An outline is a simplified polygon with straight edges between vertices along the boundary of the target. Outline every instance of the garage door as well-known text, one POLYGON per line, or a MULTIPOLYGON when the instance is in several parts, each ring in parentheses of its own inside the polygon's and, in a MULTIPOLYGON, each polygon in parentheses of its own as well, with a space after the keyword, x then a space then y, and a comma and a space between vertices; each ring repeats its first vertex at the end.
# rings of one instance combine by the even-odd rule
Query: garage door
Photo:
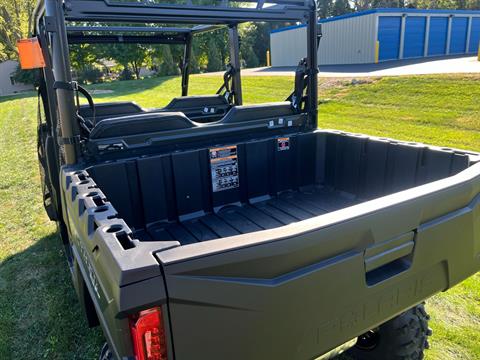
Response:
POLYGON ((425 37, 426 25, 426 17, 414 16, 410 16, 406 18, 405 26, 404 45, 404 52, 403 54, 404 58, 420 57, 424 56, 425 37))
POLYGON ((477 53, 478 51, 479 44, 480 40, 480 18, 472 18, 471 35, 470 39, 469 52, 473 53, 477 53))
POLYGON ((401 17, 397 16, 381 16, 379 19, 378 38, 379 44, 380 42, 379 60, 390 60, 399 58, 400 43, 401 25, 401 17))
POLYGON ((435 55, 445 55, 446 53, 447 42, 448 32, 448 17, 431 17, 430 20, 429 36, 428 49, 428 55, 432 56, 435 55))
POLYGON ((452 20, 451 30, 450 51, 451 54, 465 53, 466 51, 467 34, 468 26, 468 17, 453 17, 452 20))

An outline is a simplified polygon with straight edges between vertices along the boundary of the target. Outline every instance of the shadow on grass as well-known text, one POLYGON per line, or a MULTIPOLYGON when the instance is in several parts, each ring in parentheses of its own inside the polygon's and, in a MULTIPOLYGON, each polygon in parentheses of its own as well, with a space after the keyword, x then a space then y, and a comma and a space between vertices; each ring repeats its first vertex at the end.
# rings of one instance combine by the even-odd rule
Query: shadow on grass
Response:
MULTIPOLYGON (((113 96, 122 96, 135 94, 155 88, 172 79, 178 79, 178 89, 181 90, 181 77, 177 76, 168 76, 166 77, 159 77, 136 80, 115 81, 106 83, 94 84, 85 87, 90 91, 95 90, 111 90, 115 93, 95 94, 94 98, 108 98, 113 96)), ((0 104, 8 101, 34 97, 38 96, 35 91, 28 91, 17 94, 4 96, 0 96, 0 104)), ((176 96, 180 96, 180 93, 176 96)))
MULTIPOLYGON (((168 76, 166 77, 159 77, 136 80, 115 81, 107 83, 89 85, 87 88, 89 91, 94 90, 111 90, 115 93, 95 94, 94 97, 99 99, 112 97, 112 95, 117 96, 121 96, 137 94, 144 91, 152 89, 161 85, 165 82, 174 79, 178 79, 178 87, 180 91, 181 85, 181 78, 178 76, 168 76)), ((182 95, 179 92, 178 96, 182 95)))
POLYGON ((21 99, 33 97, 37 96, 37 93, 34 91, 26 91, 28 92, 24 92, 17 94, 4 96, 0 96, 0 104, 8 101, 21 99))
POLYGON ((75 294, 61 243, 57 235, 53 233, 40 239, 27 249, 8 258, 0 264, 0 359, 10 358, 14 354, 17 359, 37 359, 41 358, 56 359, 96 359, 102 344, 104 340, 100 329, 89 329, 75 294))

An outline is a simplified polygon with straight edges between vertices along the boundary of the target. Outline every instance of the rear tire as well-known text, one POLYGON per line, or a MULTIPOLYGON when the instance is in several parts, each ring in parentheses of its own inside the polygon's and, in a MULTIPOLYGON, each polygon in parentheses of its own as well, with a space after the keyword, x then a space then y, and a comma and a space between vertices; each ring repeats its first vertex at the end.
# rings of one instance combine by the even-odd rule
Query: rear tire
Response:
POLYGON ((110 349, 109 348, 108 343, 105 342, 105 343, 102 348, 100 353, 99 360, 113 360, 113 355, 110 349))
POLYGON ((348 356, 356 360, 420 360, 424 358, 424 350, 429 348, 428 338, 432 333, 428 326, 429 316, 426 312, 423 303, 411 309, 391 320, 383 324, 379 327, 359 337, 355 346, 347 352, 348 356))

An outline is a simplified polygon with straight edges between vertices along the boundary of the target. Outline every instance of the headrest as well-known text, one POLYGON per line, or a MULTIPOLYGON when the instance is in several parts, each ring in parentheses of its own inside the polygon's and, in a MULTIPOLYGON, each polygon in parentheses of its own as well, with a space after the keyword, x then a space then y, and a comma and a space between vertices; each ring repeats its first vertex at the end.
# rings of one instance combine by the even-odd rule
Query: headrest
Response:
POLYGON ((149 133, 190 128, 195 127, 195 126, 183 113, 177 112, 161 112, 157 113, 148 113, 105 119, 99 122, 93 129, 90 135, 90 139, 94 139, 115 137, 119 137, 149 133))
POLYGON ((292 107, 291 102, 285 101, 287 102, 281 102, 261 104, 256 105, 238 106, 232 107, 230 110, 221 121, 221 123, 235 123, 261 119, 274 118, 285 116, 293 115, 294 113, 292 107))
MULTIPOLYGON (((143 111, 142 108, 133 102, 117 102, 95 103, 95 113, 97 120, 102 118, 106 118, 116 116, 121 116, 144 112, 143 111)), ((81 105, 79 111, 80 115, 85 118, 89 118, 93 117, 93 113, 91 108, 87 105, 81 105)))
POLYGON ((178 97, 173 99, 164 109, 175 110, 179 109, 181 110, 191 108, 199 108, 215 106, 223 106, 228 105, 227 101, 224 96, 218 95, 209 95, 205 96, 194 96, 178 97))

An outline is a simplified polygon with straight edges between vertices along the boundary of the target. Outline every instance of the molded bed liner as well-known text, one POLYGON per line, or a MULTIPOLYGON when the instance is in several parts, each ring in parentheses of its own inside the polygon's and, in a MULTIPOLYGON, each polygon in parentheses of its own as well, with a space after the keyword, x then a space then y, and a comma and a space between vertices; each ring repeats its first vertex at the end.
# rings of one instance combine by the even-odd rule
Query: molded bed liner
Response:
POLYGON ((208 214, 198 218, 173 224, 157 224, 137 234, 143 240, 177 240, 183 245, 254 232, 279 227, 331 212, 361 202, 352 195, 331 189, 312 186, 301 190, 284 192, 277 197, 249 204, 227 205, 216 213, 208 214))

